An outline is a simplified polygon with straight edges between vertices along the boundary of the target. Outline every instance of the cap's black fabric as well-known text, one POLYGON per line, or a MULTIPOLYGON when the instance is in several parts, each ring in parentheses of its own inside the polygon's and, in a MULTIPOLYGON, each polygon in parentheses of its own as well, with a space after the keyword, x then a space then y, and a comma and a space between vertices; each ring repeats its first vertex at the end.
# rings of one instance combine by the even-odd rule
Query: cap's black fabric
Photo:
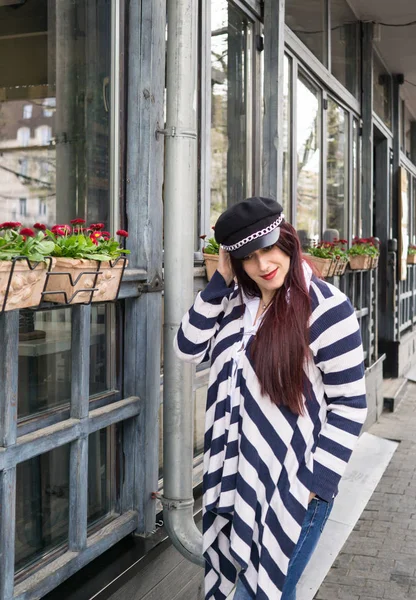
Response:
MULTIPOLYGON (((243 240, 254 233, 258 232, 270 225, 278 219, 283 210, 282 206, 273 199, 260 197, 253 197, 240 202, 232 206, 220 215, 215 226, 215 238, 217 242, 228 246, 233 245, 243 240)), ((258 249, 277 241, 280 232, 279 228, 276 228, 276 234, 271 236, 268 234, 253 240, 235 251, 231 252, 232 256, 242 257, 258 249), (269 240, 265 245, 266 239, 269 240)))

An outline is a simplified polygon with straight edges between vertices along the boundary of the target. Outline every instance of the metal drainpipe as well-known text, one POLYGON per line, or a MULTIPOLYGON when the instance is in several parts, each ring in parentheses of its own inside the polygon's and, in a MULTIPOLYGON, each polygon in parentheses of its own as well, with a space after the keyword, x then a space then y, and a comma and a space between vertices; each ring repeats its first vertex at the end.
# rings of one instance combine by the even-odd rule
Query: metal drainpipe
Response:
POLYGON ((174 545, 185 557, 201 566, 205 565, 202 555, 202 536, 193 519, 193 398, 192 387, 193 367, 177 359, 173 351, 173 340, 183 316, 193 302, 193 286, 194 218, 196 197, 197 123, 196 111, 197 33, 197 0, 168 0, 167 83, 167 105, 166 128, 163 132, 166 138, 164 217, 164 300, 165 304, 164 341, 164 406, 163 411, 164 493, 162 499, 164 510, 164 523, 174 545))

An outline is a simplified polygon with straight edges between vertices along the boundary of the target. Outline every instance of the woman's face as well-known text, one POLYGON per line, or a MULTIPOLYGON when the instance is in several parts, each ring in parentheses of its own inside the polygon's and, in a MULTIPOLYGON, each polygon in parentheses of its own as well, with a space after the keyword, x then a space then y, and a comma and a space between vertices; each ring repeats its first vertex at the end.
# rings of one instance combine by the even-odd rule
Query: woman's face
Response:
POLYGON ((274 245, 256 251, 241 260, 244 270, 247 274, 258 286, 261 292, 270 292, 279 289, 283 284, 290 267, 290 257, 276 246, 274 245))

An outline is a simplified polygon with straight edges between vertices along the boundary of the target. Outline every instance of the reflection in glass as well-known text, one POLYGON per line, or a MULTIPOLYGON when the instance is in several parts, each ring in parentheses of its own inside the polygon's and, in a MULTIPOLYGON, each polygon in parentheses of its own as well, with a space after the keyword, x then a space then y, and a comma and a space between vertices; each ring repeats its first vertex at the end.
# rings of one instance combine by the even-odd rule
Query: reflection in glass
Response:
POLYGON ((288 56, 285 54, 284 61, 284 81, 283 104, 283 165, 282 174, 283 178, 282 193, 282 205, 286 216, 289 218, 290 196, 291 151, 291 134, 290 130, 291 118, 291 87, 290 66, 291 62, 288 56))
POLYGON ((56 222, 64 223, 77 216, 96 222, 109 220, 109 126, 110 26, 111 0, 50 0, 34 0, 15 6, 0 6, 0 57, 8 57, 0 62, 0 212, 3 221, 18 220, 29 227, 39 220, 50 226, 56 222), (25 198, 25 207, 18 201, 25 198))
MULTIPOLYGON (((33 312, 29 310, 21 311, 19 319, 19 376, 18 399, 18 418, 22 419, 66 404, 70 401, 71 393, 72 368, 71 351, 71 307, 57 310, 33 312)), ((93 305, 91 312, 90 379, 90 396, 105 391, 111 388, 111 372, 107 365, 106 321, 110 307, 103 305, 93 305)))
MULTIPOLYGON (((17 465, 16 516, 16 526, 15 567, 17 572, 37 561, 46 553, 60 545, 66 545, 68 541, 69 509, 69 486, 73 483, 69 479, 69 467, 70 445, 65 445, 17 465)), ((111 428, 92 433, 89 437, 88 460, 88 526, 112 512, 114 505, 112 491, 114 487, 114 472, 109 459, 111 428)))
POLYGON ((343 239, 347 238, 348 234, 348 116, 345 110, 331 99, 328 100, 327 121, 327 228, 337 230, 334 233, 336 237, 343 239))
POLYGON ((353 12, 345 0, 331 0, 331 70, 334 76, 358 99, 360 91, 359 81, 361 54, 360 46, 361 42, 360 31, 360 26, 353 12))
POLYGON ((327 67, 327 55, 326 48, 327 44, 326 25, 326 0, 296 0, 286 0, 285 7, 285 21, 287 25, 301 40, 314 55, 327 67))
POLYGON ((376 53, 374 51, 373 56, 373 108, 376 113, 390 129, 391 127, 392 95, 391 77, 376 53))
POLYGON ((296 136, 297 150, 297 191, 296 214, 296 226, 303 245, 308 245, 313 241, 319 240, 320 228, 320 216, 321 142, 320 92, 304 77, 300 76, 297 83, 297 132, 296 136))
POLYGON ((251 194, 251 139, 252 117, 252 75, 251 68, 252 24, 242 12, 225 0, 212 0, 211 5, 211 169, 211 224, 215 223, 219 215, 228 205, 236 203, 251 194))

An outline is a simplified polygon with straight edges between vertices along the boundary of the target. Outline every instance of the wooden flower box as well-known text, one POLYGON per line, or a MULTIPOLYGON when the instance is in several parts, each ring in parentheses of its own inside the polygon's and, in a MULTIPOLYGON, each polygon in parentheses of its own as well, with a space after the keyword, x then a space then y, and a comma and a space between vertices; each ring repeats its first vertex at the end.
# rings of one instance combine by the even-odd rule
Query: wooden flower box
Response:
POLYGON ((353 270, 367 270, 371 268, 372 257, 368 255, 354 255, 356 256, 351 256, 349 257, 349 261, 350 269, 353 270))
POLYGON ((312 266, 320 277, 324 278, 330 276, 330 273, 333 261, 329 258, 322 258, 314 256, 309 254, 305 254, 306 259, 312 266))
POLYGON ((125 266, 127 260, 123 257, 115 262, 109 261, 104 262, 82 259, 58 258, 55 265, 50 274, 47 283, 43 300, 63 304, 73 304, 112 301, 116 300, 125 266))
POLYGON ((218 265, 219 257, 219 255, 202 253, 204 254, 203 255, 205 263, 208 282, 210 280, 217 269, 218 265))
POLYGON ((36 307, 40 304, 48 270, 48 264, 44 262, 37 263, 30 263, 25 259, 14 260, 14 269, 13 266, 13 261, 0 261, 0 312, 27 308, 32 307, 36 307))
POLYGON ((371 259, 371 269, 376 269, 378 267, 379 261, 379 255, 375 256, 374 255, 371 259))
POLYGON ((408 254, 407 257, 407 264, 416 264, 416 254, 408 254))

